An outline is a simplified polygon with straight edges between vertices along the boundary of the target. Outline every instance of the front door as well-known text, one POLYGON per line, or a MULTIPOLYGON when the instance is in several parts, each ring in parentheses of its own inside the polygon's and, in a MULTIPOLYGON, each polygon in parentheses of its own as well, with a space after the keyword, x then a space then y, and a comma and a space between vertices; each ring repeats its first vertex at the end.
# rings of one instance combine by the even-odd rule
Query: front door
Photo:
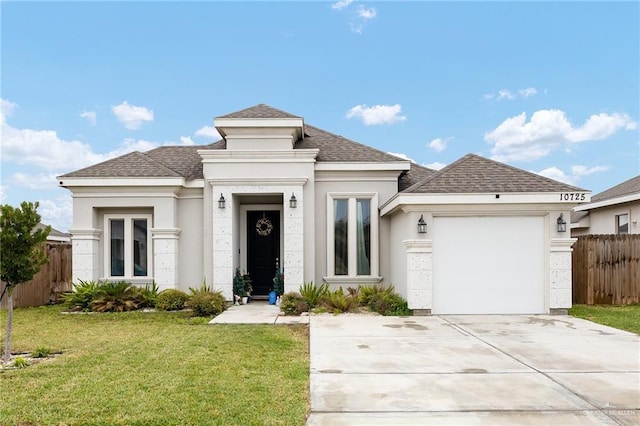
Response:
POLYGON ((273 286, 273 280, 276 270, 276 264, 280 255, 280 211, 247 211, 247 271, 251 277, 253 290, 252 295, 267 295, 273 286))

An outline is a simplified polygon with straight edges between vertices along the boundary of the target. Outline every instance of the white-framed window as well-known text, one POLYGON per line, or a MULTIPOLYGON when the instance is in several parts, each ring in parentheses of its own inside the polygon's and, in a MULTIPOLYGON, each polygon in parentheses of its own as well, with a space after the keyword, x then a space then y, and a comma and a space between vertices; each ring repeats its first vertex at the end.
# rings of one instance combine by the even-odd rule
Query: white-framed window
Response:
POLYGON ((378 207, 378 193, 327 193, 327 278, 379 277, 378 207))
POLYGON ((629 216, 626 212, 625 214, 616 215, 615 219, 616 223, 616 234, 628 234, 629 232, 629 216))
POLYGON ((112 278, 147 278, 152 276, 152 264, 151 237, 152 215, 144 214, 106 214, 104 219, 105 233, 104 261, 105 269, 105 277, 112 278))

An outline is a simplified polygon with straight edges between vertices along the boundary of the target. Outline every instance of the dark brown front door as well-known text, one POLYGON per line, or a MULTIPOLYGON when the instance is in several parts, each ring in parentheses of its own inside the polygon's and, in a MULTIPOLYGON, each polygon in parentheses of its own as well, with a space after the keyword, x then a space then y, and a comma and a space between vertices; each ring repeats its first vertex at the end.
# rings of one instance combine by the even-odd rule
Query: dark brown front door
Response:
POLYGON ((273 286, 273 280, 276 270, 276 264, 277 260, 280 256, 280 211, 247 211, 247 271, 251 277, 253 289, 252 295, 267 295, 273 286))

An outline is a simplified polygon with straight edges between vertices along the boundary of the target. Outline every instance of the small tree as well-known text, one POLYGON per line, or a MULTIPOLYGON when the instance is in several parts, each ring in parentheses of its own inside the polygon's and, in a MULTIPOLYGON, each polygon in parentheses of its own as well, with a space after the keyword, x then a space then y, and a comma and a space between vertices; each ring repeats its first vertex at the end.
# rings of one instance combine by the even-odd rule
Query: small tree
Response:
POLYGON ((13 308, 13 291, 17 285, 32 279, 47 259, 42 247, 51 229, 48 225, 45 229, 35 230, 41 218, 37 211, 39 203, 22 202, 20 208, 15 208, 7 204, 0 206, 0 278, 5 284, 8 312, 4 358, 4 364, 9 363, 10 355, 13 308))

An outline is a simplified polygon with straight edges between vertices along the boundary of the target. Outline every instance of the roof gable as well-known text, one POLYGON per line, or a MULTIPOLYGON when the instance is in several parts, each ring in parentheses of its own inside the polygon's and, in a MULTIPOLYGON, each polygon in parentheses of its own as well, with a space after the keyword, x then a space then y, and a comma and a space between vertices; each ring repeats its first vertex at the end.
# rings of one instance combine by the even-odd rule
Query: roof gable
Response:
POLYGON ((216 118, 265 118, 269 119, 278 118, 302 118, 278 109, 277 109, 265 104, 257 104, 257 105, 234 112, 221 116, 216 118))
POLYGON ((403 192, 414 193, 516 193, 539 192, 572 192, 585 190, 566 184, 520 169, 473 154, 468 154, 422 181, 408 188, 403 192))

